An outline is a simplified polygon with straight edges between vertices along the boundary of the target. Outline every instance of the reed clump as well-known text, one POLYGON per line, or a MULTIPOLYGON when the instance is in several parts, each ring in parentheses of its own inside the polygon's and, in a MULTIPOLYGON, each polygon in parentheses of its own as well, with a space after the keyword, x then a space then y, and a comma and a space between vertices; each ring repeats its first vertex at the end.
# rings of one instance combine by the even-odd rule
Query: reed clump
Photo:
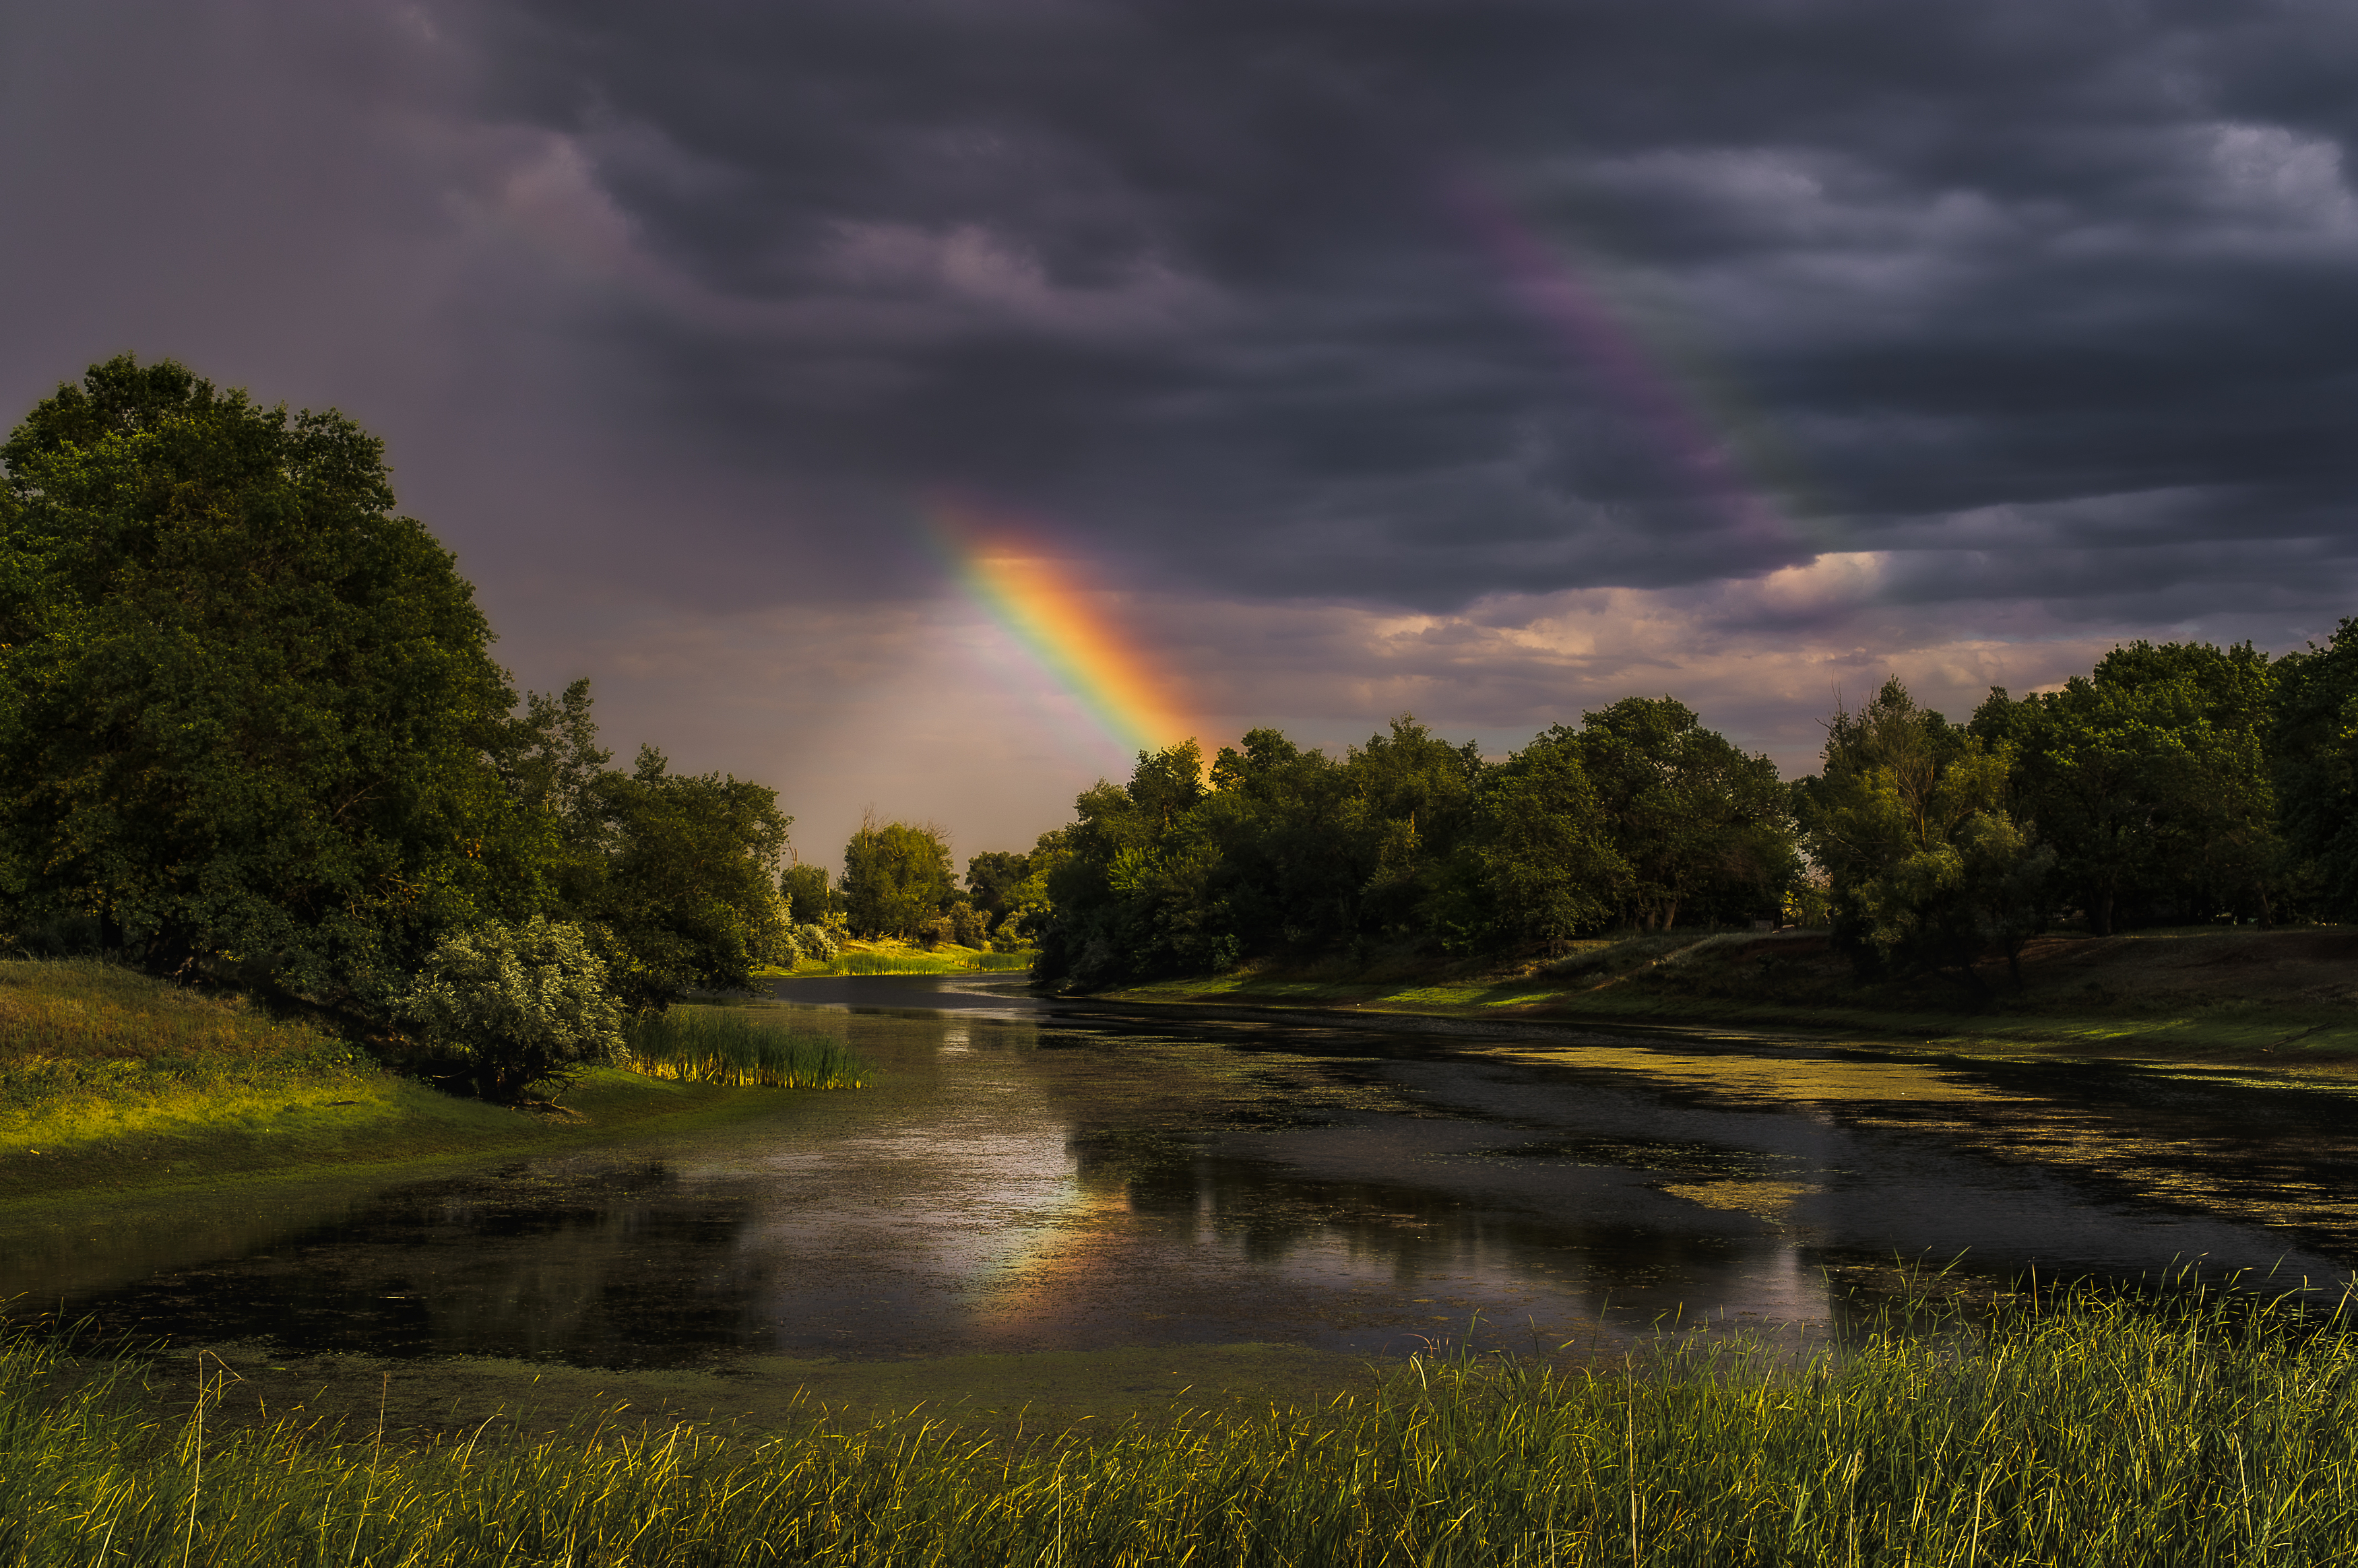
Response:
POLYGON ((636 1020, 627 1030, 617 1064, 649 1077, 733 1087, 822 1089, 863 1087, 866 1066, 842 1043, 829 1036, 794 1033, 784 1021, 763 1018, 738 1009, 678 1006, 636 1020))
POLYGON ((476 1433, 407 1444, 346 1440, 293 1425, 208 1432, 205 1411, 225 1393, 217 1371, 187 1422, 155 1422, 123 1396, 137 1371, 122 1361, 77 1369, 61 1351, 22 1338, 0 1349, 0 1568, 72 1563, 440 1568, 481 1564, 1981 1564, 2208 1565, 2351 1562, 2358 1550, 2358 1335, 2279 1306, 2244 1311, 2200 1302, 2166 1308, 2082 1298, 2060 1311, 2016 1310, 1973 1336, 1887 1333, 1806 1368, 1744 1346, 1676 1347, 1650 1361, 1575 1371, 1475 1361, 1418 1363, 1379 1392, 1325 1405, 1022 1442, 979 1436, 923 1414, 844 1430, 814 1414, 804 1429, 760 1439, 695 1428, 587 1427, 541 1440, 476 1433))

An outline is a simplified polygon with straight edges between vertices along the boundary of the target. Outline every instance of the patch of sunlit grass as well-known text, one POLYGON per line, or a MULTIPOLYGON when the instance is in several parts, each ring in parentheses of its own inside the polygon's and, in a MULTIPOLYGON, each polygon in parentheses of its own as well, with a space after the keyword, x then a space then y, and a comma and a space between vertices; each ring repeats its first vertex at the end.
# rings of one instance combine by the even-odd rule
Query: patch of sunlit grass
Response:
POLYGON ((94 958, 0 961, 0 1145, 62 1149, 202 1125, 263 1127, 329 1104, 364 1108, 384 1099, 390 1088, 383 1076, 346 1044, 307 1023, 276 1021, 241 999, 208 995, 94 958))
POLYGON ((110 1061, 165 1062, 234 1058, 260 1061, 303 1057, 337 1043, 307 1023, 276 1021, 241 999, 211 994, 176 985, 96 957, 0 961, 0 1072, 23 1062, 110 1061))
POLYGON ((931 949, 881 946, 849 946, 830 960, 812 960, 797 965, 792 973, 797 976, 935 975, 982 971, 1004 971, 1029 968, 1036 955, 1032 951, 1001 952, 946 946, 931 949))

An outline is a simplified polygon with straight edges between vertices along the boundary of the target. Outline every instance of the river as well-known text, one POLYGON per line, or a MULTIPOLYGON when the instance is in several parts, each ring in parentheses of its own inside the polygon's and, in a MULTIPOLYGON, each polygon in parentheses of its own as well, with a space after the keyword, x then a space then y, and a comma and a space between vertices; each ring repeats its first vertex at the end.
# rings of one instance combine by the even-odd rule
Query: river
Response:
POLYGON ((133 1333, 393 1357, 497 1356, 596 1367, 712 1367, 746 1355, 841 1361, 1161 1346, 1281 1345, 1382 1357, 1444 1341, 1543 1350, 1620 1343, 1663 1322, 1804 1334, 1840 1326, 1910 1264, 1999 1282, 2017 1275, 2157 1277, 2187 1261, 2329 1287, 2358 1263, 2358 1090, 2332 1080, 2202 1069, 1972 1060, 1704 1033, 1432 1035, 1293 1022, 1129 1017, 1031 997, 1016 979, 954 977, 781 981, 763 1006, 846 1042, 875 1067, 866 1089, 777 1095, 762 1114, 617 1145, 316 1195, 262 1195, 204 1221, 141 1222, 135 1199, 72 1268, 20 1252, 0 1281, 32 1303, 133 1333))

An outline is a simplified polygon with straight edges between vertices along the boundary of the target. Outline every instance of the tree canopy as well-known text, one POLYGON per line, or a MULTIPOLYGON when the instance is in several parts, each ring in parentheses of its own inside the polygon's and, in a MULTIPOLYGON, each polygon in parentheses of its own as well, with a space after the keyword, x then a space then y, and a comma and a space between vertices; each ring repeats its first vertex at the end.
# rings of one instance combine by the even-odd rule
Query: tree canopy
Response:
POLYGON ((2042 890, 2053 851, 2037 844, 2007 811, 2010 742, 1989 744, 1916 705, 1895 678, 1858 712, 1839 711, 1830 724, 1823 772, 1800 792, 1805 843, 1831 881, 1836 934, 1896 968, 1951 968, 1973 984, 1974 961, 1996 950, 2013 960, 2043 917, 2042 890))
POLYGON ((1670 699, 1635 699, 1542 734, 1522 751, 1493 763, 1472 743, 1449 743, 1408 715, 1338 759, 1298 745, 1275 730, 1253 730, 1205 770, 1193 742, 1141 756, 1128 785, 1101 783, 1076 800, 1076 819, 1055 842, 1039 975, 1081 987, 1218 968, 1258 957, 1480 950, 1573 937, 1639 909, 1666 923, 1681 912, 1730 921, 1773 916, 1796 869, 1787 794, 1767 758, 1747 756, 1670 699))
POLYGON ((846 845, 841 891, 843 912, 851 931, 864 936, 913 936, 946 910, 957 895, 949 849, 941 830, 931 826, 892 822, 879 824, 871 816, 846 845))
POLYGON ((167 361, 143 366, 124 355, 40 402, 0 451, 0 890, 21 922, 89 916, 104 939, 166 970, 216 957, 262 966, 322 995, 383 992, 447 927, 529 910, 535 881, 513 801, 489 762, 514 697, 488 652, 491 633, 451 557, 415 520, 395 515, 380 443, 341 415, 261 407, 167 361))

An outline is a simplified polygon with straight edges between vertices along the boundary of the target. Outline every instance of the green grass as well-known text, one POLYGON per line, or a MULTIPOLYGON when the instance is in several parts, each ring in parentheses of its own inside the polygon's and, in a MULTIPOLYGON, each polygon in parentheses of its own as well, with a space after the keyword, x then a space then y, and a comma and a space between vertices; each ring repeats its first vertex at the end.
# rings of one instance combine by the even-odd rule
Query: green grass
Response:
POLYGON ((735 1009, 680 1006, 639 1020, 629 1029, 621 1062, 627 1069, 653 1078, 745 1087, 839 1088, 862 1087, 865 1065, 832 1036, 793 1033, 784 1021, 754 1016, 735 1009))
POLYGON ((342 1040, 307 1022, 277 1021, 239 999, 209 995, 168 984, 100 959, 0 961, 0 1142, 14 1143, 35 1132, 59 1146, 140 1132, 182 1120, 200 1101, 244 1114, 264 1104, 307 1103, 346 1096, 371 1069, 363 1055, 342 1040))
POLYGON ((100 959, 0 960, 0 1204, 41 1202, 135 1187, 176 1186, 261 1176, 304 1176, 495 1152, 612 1131, 654 1119, 728 1111, 729 1091, 702 1083, 660 1082, 609 1068, 593 1069, 561 1095, 563 1113, 536 1115, 450 1097, 385 1069, 351 1043, 312 1022, 276 1019, 247 1000, 180 987, 100 959))
POLYGON ((795 976, 933 975, 978 971, 1005 971, 1029 968, 1036 954, 1029 950, 1010 953, 946 946, 933 949, 874 946, 848 947, 832 960, 812 960, 797 965, 791 972, 795 976))
POLYGON ((1643 934, 1584 944, 1554 959, 1502 967, 1438 959, 1357 972, 1343 965, 1248 968, 1227 975, 1164 980, 1112 994, 1160 1004, 1314 1008, 1535 1022, 1701 1025, 1806 1031, 1891 1042, 1914 1038, 1944 1050, 2105 1054, 2346 1071, 2358 1063, 2358 933, 2334 927, 2258 931, 2203 927, 2096 938, 2065 933, 2035 939, 2021 957, 2025 987, 2017 992, 2002 959, 1984 962, 1978 996, 1950 973, 1865 980, 1820 932, 1643 934))
MULTIPOLYGON (((537 1438, 481 1430, 409 1441, 280 1422, 224 1428, 216 1412, 237 1394, 215 1369, 188 1418, 158 1420, 130 1362, 78 1366, 58 1350, 21 1339, 0 1350, 0 1568, 72 1563, 265 1565, 665 1564, 1420 1564, 1844 1565, 1968 1564, 2212 1565, 2348 1562, 2358 1556, 2358 1336, 2339 1321, 2318 1329, 2282 1307, 2244 1311, 2197 1302, 2162 1308, 2083 1298, 2060 1312, 2017 1308, 1980 1333, 1873 1335, 1846 1355, 1805 1365, 1741 1346, 1674 1345, 1654 1359, 1569 1372, 1471 1361, 1416 1363, 1379 1391, 1310 1407, 1011 1437, 978 1434, 920 1413, 872 1423, 830 1422, 817 1409, 789 1431, 764 1436, 618 1419, 537 1438)), ((154 1367, 186 1390, 203 1361, 154 1367)))

